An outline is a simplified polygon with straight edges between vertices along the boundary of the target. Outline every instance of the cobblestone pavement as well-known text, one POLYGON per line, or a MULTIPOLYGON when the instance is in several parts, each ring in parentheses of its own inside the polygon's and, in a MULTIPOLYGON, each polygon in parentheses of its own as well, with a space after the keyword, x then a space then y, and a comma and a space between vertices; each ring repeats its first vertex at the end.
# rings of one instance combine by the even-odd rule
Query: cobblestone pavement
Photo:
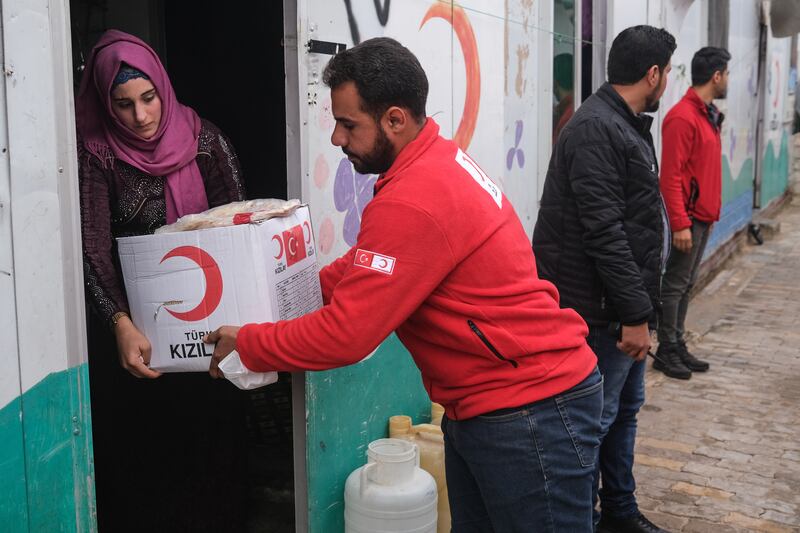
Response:
POLYGON ((751 246, 710 282, 691 304, 687 327, 692 333, 689 349, 712 364, 709 373, 695 373, 689 381, 673 380, 649 367, 646 379, 648 397, 640 414, 636 459, 637 496, 642 512, 657 524, 672 531, 697 532, 739 532, 743 531, 800 532, 800 203, 797 199, 777 216, 782 230, 762 246, 751 246))

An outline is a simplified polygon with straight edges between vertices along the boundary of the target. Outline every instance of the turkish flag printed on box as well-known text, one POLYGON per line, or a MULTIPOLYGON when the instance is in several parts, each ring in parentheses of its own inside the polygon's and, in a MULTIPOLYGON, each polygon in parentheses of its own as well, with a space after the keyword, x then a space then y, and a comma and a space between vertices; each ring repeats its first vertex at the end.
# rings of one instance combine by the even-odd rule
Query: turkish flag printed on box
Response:
POLYGON ((297 225, 283 232, 283 239, 286 256, 287 266, 291 266, 307 257, 304 232, 301 225, 297 225))
POLYGON ((204 335, 223 325, 238 325, 291 319, 321 307, 322 302, 315 248, 308 207, 303 205, 290 215, 253 223, 181 232, 118 238, 118 248, 133 322, 152 344, 151 368, 167 372, 208 371, 213 346, 203 342, 204 335))

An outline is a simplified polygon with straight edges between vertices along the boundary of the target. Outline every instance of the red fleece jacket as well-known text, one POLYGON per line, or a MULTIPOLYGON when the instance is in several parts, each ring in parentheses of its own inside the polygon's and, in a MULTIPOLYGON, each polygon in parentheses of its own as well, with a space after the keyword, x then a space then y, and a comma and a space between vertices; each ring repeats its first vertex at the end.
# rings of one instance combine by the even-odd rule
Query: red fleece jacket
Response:
POLYGON ((238 332, 237 349, 246 367, 258 371, 278 370, 287 371, 323 370, 355 363, 368 355, 394 330, 413 356, 431 399, 444 405, 448 417, 461 420, 501 408, 516 407, 560 393, 584 380, 596 365, 596 357, 586 343, 587 326, 574 310, 559 308, 555 286, 538 278, 530 242, 511 204, 494 183, 454 143, 439 136, 437 124, 430 117, 419 135, 401 151, 390 170, 377 181, 375 198, 365 208, 356 246, 320 272, 325 304, 322 309, 290 321, 246 325, 238 332))
POLYGON ((721 147, 720 130, 711 123, 706 105, 690 87, 686 94, 666 115, 662 128, 662 160, 660 185, 669 217, 670 226, 673 231, 691 228, 691 217, 708 224, 719 220, 721 205, 721 147))

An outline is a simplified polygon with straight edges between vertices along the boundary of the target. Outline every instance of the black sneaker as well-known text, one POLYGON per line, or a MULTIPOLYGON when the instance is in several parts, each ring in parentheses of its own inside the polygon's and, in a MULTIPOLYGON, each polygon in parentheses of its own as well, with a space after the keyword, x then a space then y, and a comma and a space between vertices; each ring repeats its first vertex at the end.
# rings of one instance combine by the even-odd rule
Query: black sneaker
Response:
POLYGON ((671 378, 687 380, 691 378, 692 372, 682 361, 682 353, 677 344, 662 342, 659 346, 654 358, 653 368, 657 370, 661 371, 671 378))
POLYGON ((679 341, 678 346, 683 364, 692 371, 703 372, 707 371, 710 367, 710 363, 698 359, 688 351, 685 341, 679 341))
POLYGON ((636 515, 625 518, 618 518, 602 515, 601 519, 597 527, 597 533, 669 533, 667 530, 660 528, 647 519, 643 514, 637 513, 636 515))

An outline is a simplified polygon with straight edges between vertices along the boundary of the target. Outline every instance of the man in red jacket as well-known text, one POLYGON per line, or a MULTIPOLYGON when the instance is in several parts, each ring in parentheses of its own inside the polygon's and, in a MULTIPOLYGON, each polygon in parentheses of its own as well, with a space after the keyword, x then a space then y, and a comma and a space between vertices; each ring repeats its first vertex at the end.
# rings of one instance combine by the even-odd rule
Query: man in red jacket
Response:
POLYGON ((206 338, 215 345, 211 374, 218 377, 217 363, 235 348, 246 366, 254 371, 318 371, 358 363, 394 331, 413 356, 431 399, 444 405, 446 467, 453 531, 592 531, 592 477, 597 452, 602 404, 602 383, 595 356, 586 343, 587 326, 574 310, 560 309, 555 286, 537 277, 535 259, 518 215, 497 185, 455 143, 440 136, 437 124, 424 113, 429 83, 416 57, 395 40, 377 37, 333 57, 325 70, 324 81, 331 89, 335 127, 332 137, 360 173, 380 174, 372 201, 365 207, 356 246, 320 272, 324 308, 293 320, 218 329, 206 338))
POLYGON ((704 47, 694 55, 691 66, 692 84, 685 95, 667 114, 662 127, 662 162, 660 184, 669 217, 673 247, 662 283, 662 306, 658 329, 659 346, 653 367, 674 378, 689 379, 694 371, 708 371, 709 364, 694 357, 687 349, 684 338, 684 325, 689 298, 713 223, 719 219, 721 204, 721 127, 724 116, 713 103, 714 99, 726 97, 728 82, 728 63, 731 57, 727 50, 715 47, 704 47))

